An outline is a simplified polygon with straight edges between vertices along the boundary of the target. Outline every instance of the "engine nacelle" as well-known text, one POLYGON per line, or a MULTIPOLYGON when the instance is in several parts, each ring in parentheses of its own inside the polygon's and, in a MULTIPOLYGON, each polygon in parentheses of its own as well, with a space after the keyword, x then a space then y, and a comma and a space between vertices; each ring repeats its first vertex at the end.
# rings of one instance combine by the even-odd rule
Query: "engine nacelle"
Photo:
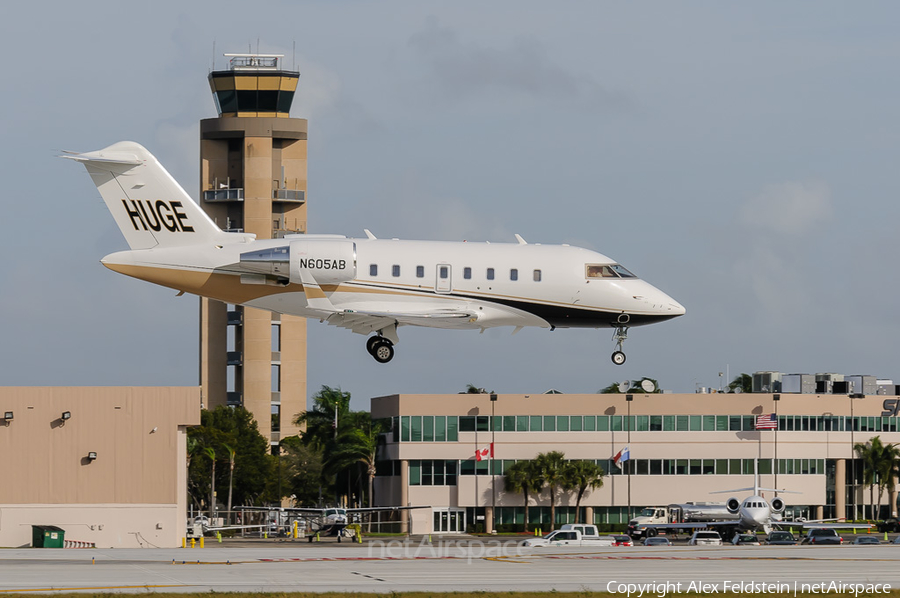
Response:
POLYGON ((727 500, 726 505, 727 510, 731 513, 734 514, 739 512, 741 504, 741 501, 734 497, 732 497, 727 500))
POLYGON ((290 245, 290 282, 295 283, 302 283, 301 273, 310 273, 318 284, 334 284, 355 279, 357 270, 356 253, 356 244, 352 240, 344 239, 313 239, 291 240, 290 245))
POLYGON ((267 279, 272 282, 276 280, 284 282, 287 278, 292 283, 302 284, 304 275, 308 273, 317 284, 334 284, 355 279, 357 270, 355 242, 344 238, 314 238, 290 240, 289 244, 241 253, 240 264, 243 270, 263 275, 258 281, 248 278, 247 284, 265 284, 267 279))
POLYGON ((775 513, 780 513, 784 511, 785 505, 784 501, 778 497, 774 497, 770 503, 772 511, 777 512, 775 513))

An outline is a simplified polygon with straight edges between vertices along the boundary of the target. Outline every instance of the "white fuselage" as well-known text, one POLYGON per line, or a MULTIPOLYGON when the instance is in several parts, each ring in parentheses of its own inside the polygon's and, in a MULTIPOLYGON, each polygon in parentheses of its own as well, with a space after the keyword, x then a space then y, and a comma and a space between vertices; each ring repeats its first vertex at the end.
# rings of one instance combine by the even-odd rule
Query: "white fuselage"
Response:
MULTIPOLYGON (((355 274, 348 280, 320 283, 333 308, 346 312, 412 315, 460 311, 473 314, 467 319, 402 320, 398 323, 448 328, 487 328, 497 326, 588 327, 635 326, 665 320, 684 314, 684 308, 666 294, 637 277, 587 276, 588 265, 612 265, 616 262, 597 252, 564 245, 510 244, 362 239, 343 239, 354 246, 355 274)), ((107 256, 102 263, 115 271, 191 293, 286 314, 309 317, 322 317, 321 310, 311 305, 302 283, 273 275, 263 278, 249 274, 240 266, 242 254, 267 249, 290 246, 292 238, 240 242, 214 246, 196 246, 124 251, 107 256)), ((317 236, 303 235, 314 246, 317 236)))

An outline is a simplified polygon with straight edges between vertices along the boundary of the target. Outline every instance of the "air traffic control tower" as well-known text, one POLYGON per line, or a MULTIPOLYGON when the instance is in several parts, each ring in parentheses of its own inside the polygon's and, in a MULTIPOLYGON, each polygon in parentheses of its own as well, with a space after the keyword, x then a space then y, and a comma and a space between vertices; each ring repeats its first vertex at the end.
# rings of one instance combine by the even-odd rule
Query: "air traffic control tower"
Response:
MULTIPOLYGON (((282 70, 283 55, 249 54, 226 54, 228 69, 211 71, 208 78, 219 117, 200 121, 201 206, 223 230, 254 233, 258 239, 278 238, 287 234, 306 233, 307 145, 307 120, 289 116, 300 72, 282 70)), ((306 410, 306 320, 202 298, 200 306, 200 375, 204 403, 211 409, 221 405, 242 405, 254 415, 261 433, 269 439, 275 454, 280 439, 298 432, 291 422, 295 415, 306 410)))

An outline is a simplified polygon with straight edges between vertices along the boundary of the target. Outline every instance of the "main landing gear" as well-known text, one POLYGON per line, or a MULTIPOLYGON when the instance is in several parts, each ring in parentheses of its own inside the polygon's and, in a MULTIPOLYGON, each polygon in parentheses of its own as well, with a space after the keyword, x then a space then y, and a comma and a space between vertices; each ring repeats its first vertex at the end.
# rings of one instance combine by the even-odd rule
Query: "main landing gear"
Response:
POLYGON ((366 350, 380 363, 387 363, 393 358, 394 354, 393 343, 389 340, 380 335, 376 335, 368 338, 366 342, 366 350))
POLYGON ((623 343, 627 338, 628 324, 630 320, 630 315, 622 312, 617 319, 617 324, 612 338, 616 341, 616 350, 612 353, 611 358, 612 362, 616 365, 623 365, 626 360, 626 356, 623 350, 623 343))

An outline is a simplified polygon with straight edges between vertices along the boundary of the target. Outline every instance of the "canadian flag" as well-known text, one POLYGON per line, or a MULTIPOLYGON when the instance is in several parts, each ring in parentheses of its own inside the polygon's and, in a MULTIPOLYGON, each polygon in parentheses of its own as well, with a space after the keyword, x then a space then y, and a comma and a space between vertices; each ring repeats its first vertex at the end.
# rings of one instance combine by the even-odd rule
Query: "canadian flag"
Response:
POLYGON ((481 461, 489 458, 493 459, 493 443, 490 443, 488 446, 480 449, 476 449, 475 454, 475 461, 481 461))

